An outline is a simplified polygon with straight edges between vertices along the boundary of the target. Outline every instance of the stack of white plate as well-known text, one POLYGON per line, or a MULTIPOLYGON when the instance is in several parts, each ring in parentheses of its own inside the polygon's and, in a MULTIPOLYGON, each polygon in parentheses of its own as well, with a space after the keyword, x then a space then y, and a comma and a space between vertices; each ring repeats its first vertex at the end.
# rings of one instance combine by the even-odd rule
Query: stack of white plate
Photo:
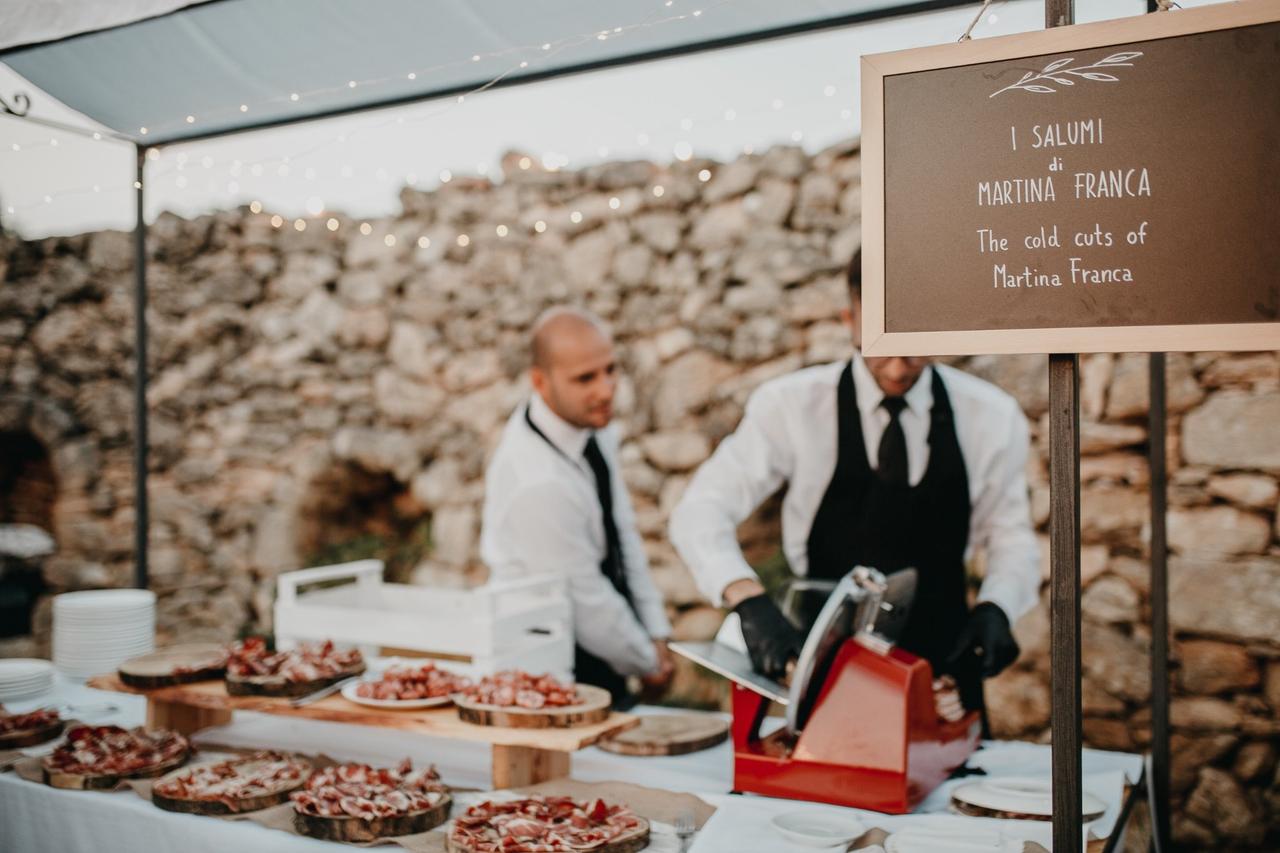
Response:
POLYGON ((0 703, 27 699, 35 697, 52 689, 54 677, 54 670, 50 661, 28 658, 0 659, 0 703))
POLYGON ((67 593, 55 597, 53 604, 53 661, 60 673, 73 678, 85 678, 114 671, 125 660, 153 651, 155 630, 155 594, 148 590, 116 589, 67 593))

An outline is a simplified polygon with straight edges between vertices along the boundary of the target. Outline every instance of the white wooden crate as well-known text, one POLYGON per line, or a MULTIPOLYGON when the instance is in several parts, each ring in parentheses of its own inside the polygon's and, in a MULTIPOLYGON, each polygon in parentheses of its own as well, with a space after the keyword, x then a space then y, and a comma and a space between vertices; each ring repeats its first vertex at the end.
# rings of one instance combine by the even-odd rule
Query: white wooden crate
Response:
POLYGON ((284 573, 278 577, 274 617, 276 644, 287 649, 300 642, 330 639, 340 644, 357 646, 369 657, 384 649, 405 650, 436 658, 465 662, 465 669, 480 674, 508 668, 568 675, 574 666, 570 607, 563 578, 551 576, 496 582, 466 590, 387 583, 383 581, 383 562, 373 559, 284 573))

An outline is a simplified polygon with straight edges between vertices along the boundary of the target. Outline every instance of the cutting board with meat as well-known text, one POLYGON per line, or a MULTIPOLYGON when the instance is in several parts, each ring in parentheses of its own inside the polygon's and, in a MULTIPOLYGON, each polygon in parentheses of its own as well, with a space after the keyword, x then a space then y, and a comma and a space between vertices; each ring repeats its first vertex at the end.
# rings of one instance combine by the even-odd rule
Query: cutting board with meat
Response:
POLYGON ((42 780, 48 785, 58 788, 89 790, 112 790, 125 779, 159 776, 185 763, 191 752, 190 742, 180 734, 163 730, 147 732, 140 727, 128 730, 113 726, 95 726, 77 725, 67 731, 65 742, 42 760, 41 765, 42 780))
POLYGON ((226 669, 227 649, 218 644, 191 644, 172 647, 125 661, 118 669, 120 680, 128 686, 140 689, 151 689, 222 678, 226 669))
POLYGON ((649 846, 650 823, 627 806, 608 804, 602 800, 578 801, 568 797, 534 796, 527 798, 500 802, 488 801, 472 806, 455 819, 446 840, 446 849, 451 853, 533 853, 563 851, 575 853, 633 853, 649 846))
POLYGON ((447 820, 452 806, 452 799, 433 766, 415 770, 407 759, 396 768, 377 768, 355 763, 337 765, 315 771, 302 789, 291 794, 294 808, 294 828, 301 834, 325 840, 359 843, 429 831, 447 820))
POLYGON ((267 696, 293 698, 307 695, 343 679, 361 674, 366 667, 359 650, 339 650, 330 642, 303 644, 288 651, 270 651, 262 638, 252 637, 233 645, 227 654, 226 691, 231 696, 267 696))
POLYGON ((453 696, 461 720, 478 725, 520 728, 569 728, 596 724, 608 719, 611 709, 611 698, 608 691, 594 686, 562 682, 548 675, 532 675, 511 669, 485 677, 453 696))
POLYGON ((0 749, 16 749, 44 743, 58 736, 65 726, 65 722, 57 711, 52 709, 41 709, 19 714, 8 714, 0 704, 0 749))
POLYGON ((275 751, 264 751, 247 756, 183 768, 168 774, 156 781, 151 790, 151 800, 158 807, 168 811, 205 815, 222 816, 252 812, 287 802, 291 794, 302 787, 312 770, 310 762, 275 751))

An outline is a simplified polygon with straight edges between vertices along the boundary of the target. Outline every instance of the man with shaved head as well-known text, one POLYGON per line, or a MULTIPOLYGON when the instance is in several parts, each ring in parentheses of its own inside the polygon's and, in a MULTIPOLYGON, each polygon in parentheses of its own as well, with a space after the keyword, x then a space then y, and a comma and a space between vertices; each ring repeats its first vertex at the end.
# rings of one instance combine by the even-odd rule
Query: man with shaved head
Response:
POLYGON ((496 579, 558 573, 566 578, 573 609, 576 679, 608 689, 619 707, 633 703, 626 677, 639 676, 649 690, 660 691, 669 683, 674 666, 665 640, 671 632, 660 595, 653 583, 629 497, 618 471, 616 429, 611 426, 618 367, 610 334, 595 316, 575 308, 552 308, 537 319, 532 332, 530 378, 534 393, 509 418, 487 472, 480 553, 496 579))

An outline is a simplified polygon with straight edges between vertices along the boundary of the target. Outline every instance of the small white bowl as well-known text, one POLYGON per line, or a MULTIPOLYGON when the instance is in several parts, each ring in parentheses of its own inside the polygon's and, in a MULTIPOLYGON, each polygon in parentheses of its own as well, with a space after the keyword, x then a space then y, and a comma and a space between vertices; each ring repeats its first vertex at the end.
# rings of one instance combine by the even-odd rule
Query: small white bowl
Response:
POLYGON ((866 832, 866 827, 856 818, 804 810, 783 813, 775 816, 771 819, 772 826, 789 841, 805 846, 819 848, 827 848, 846 845, 866 832))

